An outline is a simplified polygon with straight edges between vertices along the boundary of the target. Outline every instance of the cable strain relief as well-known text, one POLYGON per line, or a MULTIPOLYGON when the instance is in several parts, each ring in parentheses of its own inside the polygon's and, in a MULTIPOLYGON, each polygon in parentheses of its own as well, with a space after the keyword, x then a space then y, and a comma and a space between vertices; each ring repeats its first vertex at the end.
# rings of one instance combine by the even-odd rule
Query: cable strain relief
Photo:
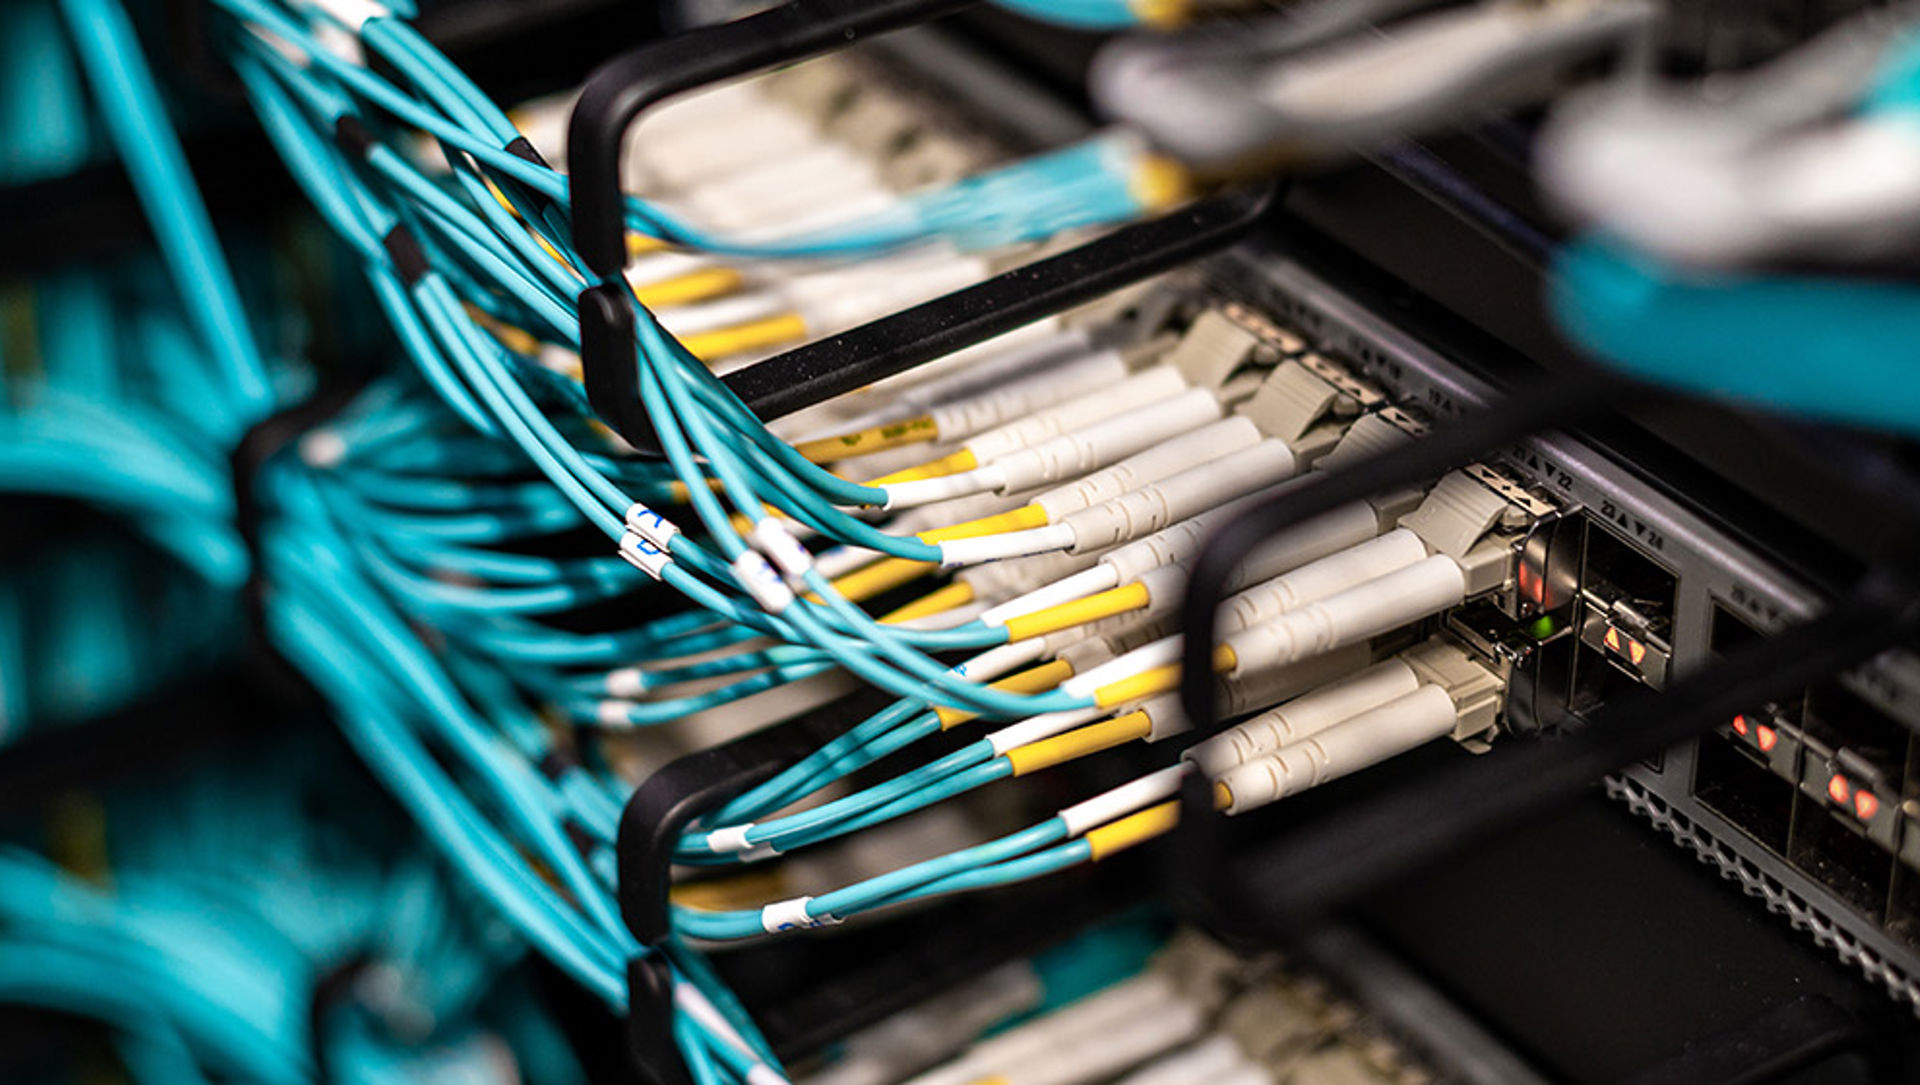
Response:
POLYGON ((351 158, 364 161, 378 144, 378 139, 360 118, 350 113, 343 113, 335 121, 333 132, 334 142, 351 158))
POLYGON ((533 145, 524 135, 520 135, 505 145, 504 150, 509 153, 528 162, 546 169, 552 169, 550 165, 533 145))
POLYGON ((410 230, 403 224, 394 226, 383 238, 383 245, 397 274, 405 286, 411 287, 419 282, 430 271, 430 264, 419 242, 410 230))

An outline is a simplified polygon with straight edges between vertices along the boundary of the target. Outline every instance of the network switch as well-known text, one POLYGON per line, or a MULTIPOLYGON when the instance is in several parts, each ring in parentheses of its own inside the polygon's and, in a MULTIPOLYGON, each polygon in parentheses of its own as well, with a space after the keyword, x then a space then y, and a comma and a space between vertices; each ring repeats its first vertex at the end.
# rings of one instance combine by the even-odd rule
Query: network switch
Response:
MULTIPOLYGON (((1715 732, 1623 770, 1607 781, 1607 792, 1920 1013, 1920 815, 1913 732, 1920 729, 1920 659, 1895 650, 1850 673, 1725 721, 1715 732)), ((1553 568, 1569 595, 1552 622, 1525 633, 1487 606, 1462 606, 1444 619, 1459 641, 1501 661, 1510 678, 1501 729, 1519 734, 1575 728, 1631 685, 1659 687, 1740 643, 1810 615, 1822 605, 1821 577, 1771 560, 1740 526, 1715 520, 1697 496, 1663 487, 1655 469, 1575 435, 1547 434, 1521 442, 1494 459, 1495 466, 1551 497, 1564 513, 1564 552, 1578 557, 1553 568)), ((1495 399, 1494 384, 1479 375, 1472 359, 1448 357, 1283 251, 1251 249, 1220 256, 1204 273, 1207 285, 1299 331, 1323 354, 1381 388, 1402 408, 1434 420, 1495 399)))

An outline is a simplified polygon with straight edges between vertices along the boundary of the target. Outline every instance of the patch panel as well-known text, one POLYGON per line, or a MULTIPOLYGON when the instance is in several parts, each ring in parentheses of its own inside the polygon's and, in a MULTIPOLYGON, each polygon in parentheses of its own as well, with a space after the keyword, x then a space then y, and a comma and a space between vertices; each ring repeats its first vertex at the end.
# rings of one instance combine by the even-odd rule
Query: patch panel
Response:
MULTIPOLYGON (((1440 619, 1448 637, 1497 665, 1509 691, 1501 722, 1505 732, 1525 733, 1583 726, 1585 718, 1635 685, 1662 687, 1673 677, 1819 608, 1814 578, 1770 559, 1736 528, 1717 521, 1686 495, 1662 490, 1656 469, 1568 435, 1548 434, 1516 444, 1487 465, 1552 504, 1534 522, 1503 597, 1470 601, 1440 619), (1529 584, 1539 584, 1546 605, 1524 606, 1529 584)), ((1920 746, 1920 660, 1897 651, 1794 697, 1751 708, 1707 735, 1619 773, 1608 789, 1753 892, 1794 902, 1783 911, 1920 1013, 1920 746)), ((1416 417, 1443 418, 1495 398, 1470 361, 1447 357, 1295 257, 1251 249, 1217 258, 1204 274, 1208 286, 1304 334, 1310 348, 1416 417)))

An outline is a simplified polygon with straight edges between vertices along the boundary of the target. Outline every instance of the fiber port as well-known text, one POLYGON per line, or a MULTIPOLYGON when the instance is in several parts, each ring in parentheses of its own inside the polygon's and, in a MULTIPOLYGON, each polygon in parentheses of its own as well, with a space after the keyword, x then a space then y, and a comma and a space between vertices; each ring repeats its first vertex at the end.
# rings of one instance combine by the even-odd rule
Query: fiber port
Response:
MULTIPOLYGON (((1671 626, 1677 592, 1677 577, 1608 530, 1589 519, 1583 558, 1580 627, 1581 644, 1631 679, 1661 688, 1667 680, 1671 654, 1671 626)), ((1590 678, 1591 692, 1599 694, 1605 681, 1596 675, 1590 678)))
POLYGON ((1827 807, 1842 826, 1890 853, 1900 850, 1900 803, 1911 741, 1908 731, 1899 723, 1837 682, 1830 681, 1810 689, 1803 713, 1803 728, 1807 737, 1807 751, 1800 777, 1800 789, 1810 800, 1827 807))
POLYGON ((1731 731, 1718 737, 1711 736, 1701 739, 1695 769, 1694 793, 1700 802, 1777 854, 1786 854, 1795 797, 1794 784, 1773 774, 1769 767, 1750 756, 1750 752, 1731 731))

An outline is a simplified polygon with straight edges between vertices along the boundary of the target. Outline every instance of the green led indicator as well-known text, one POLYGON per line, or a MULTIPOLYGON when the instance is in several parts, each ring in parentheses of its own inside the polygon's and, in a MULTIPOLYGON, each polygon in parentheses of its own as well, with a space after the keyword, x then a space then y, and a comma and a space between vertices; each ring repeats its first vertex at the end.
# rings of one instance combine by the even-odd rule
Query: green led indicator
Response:
POLYGON ((1556 623, 1552 615, 1542 615, 1533 621, 1528 628, 1528 632, 1538 640, 1544 640, 1551 636, 1556 630, 1556 623))

